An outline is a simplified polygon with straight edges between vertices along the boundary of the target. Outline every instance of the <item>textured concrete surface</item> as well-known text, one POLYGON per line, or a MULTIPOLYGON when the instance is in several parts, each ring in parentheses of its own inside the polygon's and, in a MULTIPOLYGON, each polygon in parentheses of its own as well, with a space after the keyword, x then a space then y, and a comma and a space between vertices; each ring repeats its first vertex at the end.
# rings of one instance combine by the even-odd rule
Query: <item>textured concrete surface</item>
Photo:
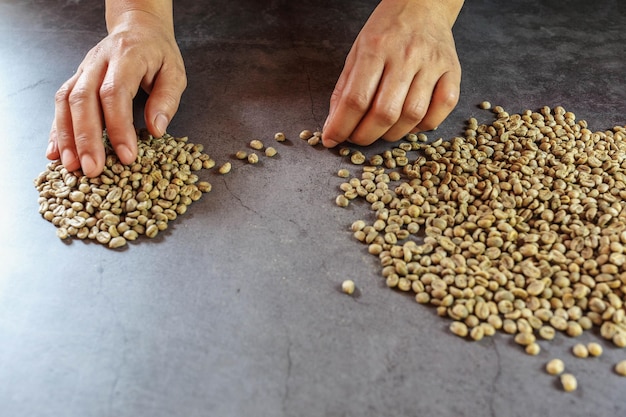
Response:
MULTIPOLYGON (((239 163, 229 176, 206 174, 214 189, 154 241, 141 240, 118 252, 91 243, 58 241, 53 226, 39 216, 32 180, 46 165, 44 156, 56 89, 71 75, 86 52, 105 34, 100 2, 45 0, 1 0, 0 5, 0 170, 2 197, 0 207, 0 417, 273 416, 614 416, 626 414, 626 381, 610 372, 614 363, 626 357, 626 352, 604 344, 606 354, 593 360, 575 360, 569 352, 574 341, 560 335, 536 357, 528 357, 503 334, 474 344, 453 337, 435 311, 385 287, 375 258, 352 238, 347 225, 369 213, 364 205, 341 209, 333 204, 340 180, 334 175, 338 168, 352 166, 330 151, 309 147, 295 137, 302 128, 319 128, 326 116, 328 99, 350 45, 376 1, 176 1, 177 34, 188 69, 189 87, 169 131, 201 143, 217 161, 226 161, 253 138, 267 138, 282 129, 292 140, 279 148, 280 156, 253 167, 239 163), (546 360, 559 355, 579 378, 579 390, 565 395, 542 369, 546 360), (361 296, 350 299, 337 289, 344 278, 356 280, 361 296)), ((457 135, 468 117, 491 118, 475 106, 485 98, 514 112, 561 104, 598 130, 626 123, 625 31, 626 5, 623 1, 520 1, 468 0, 454 30, 463 69, 462 98, 456 110, 432 137, 457 135)), ((592 331, 580 337, 582 342, 599 338, 592 331)), ((378 144, 364 152, 378 152, 390 145, 378 144)))

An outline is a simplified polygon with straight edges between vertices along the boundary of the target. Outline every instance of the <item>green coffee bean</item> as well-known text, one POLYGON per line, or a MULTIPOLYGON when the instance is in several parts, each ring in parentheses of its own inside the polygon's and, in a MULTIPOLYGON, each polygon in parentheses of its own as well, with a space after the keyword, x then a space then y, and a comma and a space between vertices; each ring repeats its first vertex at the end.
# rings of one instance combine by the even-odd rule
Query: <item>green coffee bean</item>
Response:
POLYGON ((583 344, 581 343, 577 343, 579 344, 574 345, 572 349, 573 354, 577 357, 580 358, 585 358, 589 356, 589 352, 587 347, 583 344))
POLYGON ((340 207, 346 207, 349 205, 349 201, 347 197, 343 195, 338 195, 335 200, 336 204, 340 207))
POLYGON ((118 248, 119 248, 126 245, 126 240, 123 236, 118 236, 111 239, 108 244, 108 247, 113 249, 118 248))
POLYGON ((354 293, 355 289, 355 283, 351 280, 344 280, 342 284, 342 291, 347 294, 350 295, 351 295, 354 293))
POLYGON ((491 109, 491 103, 487 101, 484 101, 480 103, 479 107, 486 110, 491 109))
POLYGON ((339 177, 344 178, 348 178, 350 176, 350 172, 346 169, 340 169, 337 174, 339 177))
POLYGON ((299 137, 304 140, 307 140, 313 136, 313 133, 309 130, 305 130, 307 129, 300 131, 299 137))
POLYGON ((565 367, 563 361, 560 359, 551 359, 546 365, 546 371, 551 375, 559 375, 564 371, 565 367))
POLYGON ((565 373, 566 374, 562 374, 560 378, 562 386, 564 391, 569 392, 575 391, 577 388, 577 380, 573 374, 565 373))
POLYGON ((589 353, 589 355, 596 357, 601 356, 603 352, 603 349, 601 345, 595 342, 591 342, 587 345, 587 349, 589 353))
POLYGON ((249 143, 249 145, 250 147, 255 150, 259 150, 263 149, 264 145, 261 140, 255 139, 249 143))
POLYGON ((249 164, 255 164, 259 162, 259 158, 257 154, 256 153, 252 153, 248 155, 247 159, 249 164))
POLYGON ((465 337, 468 335, 469 331, 467 326, 465 323, 458 321, 453 321, 450 325, 450 331, 454 334, 460 337, 465 337))
POLYGON ((230 172, 232 167, 231 163, 229 162, 227 162, 220 166, 219 171, 220 174, 224 175, 230 172))
POLYGON ((540 345, 535 342, 533 342, 525 346, 525 351, 528 355, 535 356, 539 354, 541 350, 540 345))

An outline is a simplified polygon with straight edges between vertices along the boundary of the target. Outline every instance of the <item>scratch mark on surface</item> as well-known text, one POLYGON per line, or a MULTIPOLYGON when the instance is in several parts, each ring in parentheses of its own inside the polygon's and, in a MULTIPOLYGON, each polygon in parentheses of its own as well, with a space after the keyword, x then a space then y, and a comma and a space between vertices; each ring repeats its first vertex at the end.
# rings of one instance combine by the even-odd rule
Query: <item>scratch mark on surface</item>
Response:
POLYGON ((49 84, 50 82, 45 79, 41 79, 36 82, 28 85, 8 95, 10 98, 28 90, 32 90, 42 85, 49 84))
POLYGON ((493 339, 492 341, 492 345, 495 352, 496 360, 496 373, 493 380, 491 384, 489 404, 490 416, 495 417, 496 415, 494 407, 494 400, 497 396, 498 382, 502 372, 501 360, 500 353, 498 349, 497 344, 493 339))
MULTIPOLYGON (((315 108, 313 95, 311 83, 311 76, 308 65, 303 65, 303 73, 305 74, 307 81, 307 89, 309 97, 311 114, 314 121, 318 124, 317 128, 321 129, 321 124, 320 119, 315 112, 315 108)), ((291 41, 291 45, 296 54, 298 61, 302 63, 306 61, 306 57, 301 54, 299 49, 292 37, 291 41)))
POLYGON ((241 206, 255 214, 263 218, 264 216, 252 208, 245 204, 241 198, 235 193, 231 191, 226 181, 224 181, 224 184, 227 190, 241 205, 241 206))
POLYGON ((292 343, 288 335, 288 343, 286 353, 287 363, 287 367, 286 371, 284 392, 282 404, 283 415, 287 415, 287 405, 290 395, 290 381, 293 363, 291 353, 292 343))
POLYGON ((308 69, 305 72, 307 79, 307 89, 308 91, 312 117, 317 123, 319 128, 321 125, 317 115, 315 113, 314 106, 314 102, 312 90, 311 85, 311 77, 309 72, 308 69))

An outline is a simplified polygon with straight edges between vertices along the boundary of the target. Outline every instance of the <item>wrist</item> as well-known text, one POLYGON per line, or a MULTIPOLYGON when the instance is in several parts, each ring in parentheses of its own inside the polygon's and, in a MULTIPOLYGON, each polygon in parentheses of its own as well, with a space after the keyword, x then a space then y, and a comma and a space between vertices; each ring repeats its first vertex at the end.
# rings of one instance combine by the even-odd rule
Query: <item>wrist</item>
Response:
POLYGON ((422 15, 427 14, 433 15, 434 14, 438 15, 447 22, 450 28, 454 25, 464 3, 464 0, 383 0, 379 3, 383 3, 403 8, 405 7, 409 7, 422 15))
POLYGON ((172 0, 105 0, 105 19, 108 32, 110 33, 122 25, 141 25, 148 21, 157 23, 163 29, 173 32, 173 7, 172 0))

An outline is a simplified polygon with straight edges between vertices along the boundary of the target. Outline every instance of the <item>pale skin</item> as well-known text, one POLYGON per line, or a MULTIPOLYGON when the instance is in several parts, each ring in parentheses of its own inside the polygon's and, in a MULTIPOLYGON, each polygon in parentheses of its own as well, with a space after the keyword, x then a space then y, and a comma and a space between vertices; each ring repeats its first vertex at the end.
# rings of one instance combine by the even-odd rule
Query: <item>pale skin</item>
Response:
MULTIPOLYGON (((329 148, 346 141, 360 145, 368 145, 381 138, 388 141, 397 141, 410 132, 425 131, 438 127, 458 103, 461 73, 451 29, 463 4, 462 0, 381 0, 354 42, 330 99, 329 115, 323 128, 323 144, 329 148)), ((73 76, 62 85, 55 97, 55 113, 46 154, 49 159, 60 159, 69 171, 81 169, 86 176, 95 177, 103 171, 106 153, 100 137, 105 126, 114 149, 122 163, 129 164, 136 160, 137 142, 133 119, 132 103, 140 87, 149 93, 144 112, 145 124, 151 135, 161 137, 178 109, 182 94, 187 85, 184 63, 174 35, 172 0, 106 0, 107 36, 88 53, 73 76)))

